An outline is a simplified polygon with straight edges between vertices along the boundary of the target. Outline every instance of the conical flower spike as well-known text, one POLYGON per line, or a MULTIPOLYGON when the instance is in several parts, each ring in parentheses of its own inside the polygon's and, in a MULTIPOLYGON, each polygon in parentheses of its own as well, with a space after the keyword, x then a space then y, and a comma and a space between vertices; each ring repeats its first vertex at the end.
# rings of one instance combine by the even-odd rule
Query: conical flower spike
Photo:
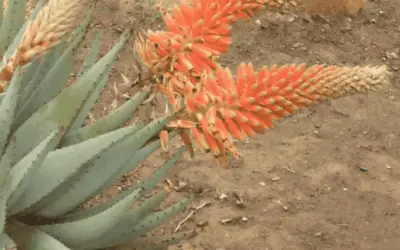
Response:
POLYGON ((198 133, 202 133, 207 144, 213 154, 218 158, 226 151, 237 154, 232 142, 231 135, 241 141, 247 136, 251 137, 258 133, 262 133, 265 129, 274 127, 273 120, 285 117, 294 113, 301 108, 316 104, 328 98, 337 98, 342 96, 370 90, 376 90, 387 84, 390 74, 385 66, 377 67, 366 66, 362 67, 347 67, 315 65, 310 67, 303 65, 293 65, 273 66, 269 68, 262 68, 260 72, 256 72, 251 64, 240 64, 237 72, 238 78, 236 82, 228 69, 217 68, 216 74, 210 73, 202 78, 202 89, 195 94, 186 96, 186 102, 191 104, 185 119, 196 124, 197 131, 191 128, 196 134, 196 140, 204 144, 198 133), (228 93, 236 98, 228 97, 228 93), (188 114, 197 114, 192 117, 188 114))

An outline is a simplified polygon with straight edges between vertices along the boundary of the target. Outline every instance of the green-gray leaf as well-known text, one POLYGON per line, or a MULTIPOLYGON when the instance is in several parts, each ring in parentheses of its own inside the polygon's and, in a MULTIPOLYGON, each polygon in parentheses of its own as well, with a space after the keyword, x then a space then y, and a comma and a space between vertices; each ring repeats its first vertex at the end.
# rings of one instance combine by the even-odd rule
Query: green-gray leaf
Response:
POLYGON ((15 243, 7 234, 3 233, 1 234, 0 235, 0 249, 9 249, 15 247, 16 247, 15 243))
POLYGON ((120 50, 122 48, 120 44, 117 44, 76 82, 62 91, 59 95, 42 107, 23 124, 19 127, 15 133, 16 141, 16 154, 13 164, 30 151, 36 144, 42 140, 53 130, 60 126, 64 127, 67 131, 77 114, 80 110, 93 89, 96 89, 96 81, 110 63, 112 63, 120 50))
POLYGON ((91 217, 81 220, 60 224, 55 224, 40 226, 40 229, 52 235, 73 248, 77 248, 94 239, 98 238, 102 235, 106 234, 123 216, 125 211, 132 205, 133 201, 141 196, 142 190, 137 188, 135 191, 131 193, 122 200, 106 210, 91 217))
MULTIPOLYGON (((96 88, 92 89, 89 95, 85 100, 80 110, 71 124, 69 130, 74 130, 80 128, 82 126, 94 104, 95 104, 108 81, 108 78, 112 68, 112 64, 114 63, 117 58, 117 54, 114 54, 114 56, 108 64, 104 66, 102 74, 100 74, 96 80, 96 88)), ((131 30, 127 29, 121 36, 119 40, 116 44, 112 50, 119 52, 123 47, 131 35, 131 30)), ((91 70, 87 71, 88 72, 91 70)))
POLYGON ((136 93, 133 97, 118 108, 101 119, 97 120, 93 124, 71 131, 64 137, 62 142, 62 146, 68 146, 94 137, 100 135, 118 128, 124 125, 132 116, 132 115, 139 106, 148 95, 151 92, 143 90, 136 93))
POLYGON ((66 246, 55 238, 36 228, 17 222, 8 224, 6 233, 11 237, 18 247, 19 250, 72 250, 66 246))
MULTIPOLYGON (((35 112, 46 103, 55 97, 64 87, 67 81, 71 71, 74 62, 76 49, 84 37, 86 26, 87 28, 88 22, 87 24, 82 30, 78 30, 77 34, 62 55, 58 59, 53 67, 47 72, 45 76, 29 99, 25 101, 20 111, 17 116, 16 120, 16 124, 19 125, 25 121, 35 112)), ((83 23, 85 23, 85 19, 83 23)))
POLYGON ((125 137, 137 131, 137 126, 129 126, 83 142, 69 147, 65 147, 61 149, 51 152, 45 159, 36 175, 32 176, 32 184, 28 186, 14 207, 13 212, 18 213, 29 208, 31 209, 28 211, 40 208, 61 195, 69 188, 69 180, 78 177, 84 170, 85 164, 89 162, 100 155, 103 151, 117 143, 125 137), (48 178, 48 176, 52 176, 52 178, 48 178), (37 185, 37 183, 41 183, 41 185, 37 185))
POLYGON ((100 31, 92 43, 92 45, 90 51, 90 52, 86 57, 77 76, 78 78, 84 74, 90 67, 92 67, 97 60, 100 49, 102 34, 103 36, 103 31, 100 31))
POLYGON ((0 29, 0 55, 4 55, 5 52, 8 46, 11 44, 12 40, 15 36, 24 22, 25 14, 26 0, 9 0, 8 5, 6 10, 6 14, 2 21, 0 29))
POLYGON ((17 106, 19 101, 19 95, 21 87, 23 77, 23 73, 21 68, 17 68, 11 81, 10 86, 6 92, 6 94, 0 106, 0 155, 2 155, 5 149, 7 143, 10 136, 11 130, 15 115, 17 106))
POLYGON ((141 148, 147 141, 151 137, 157 134, 169 121, 171 117, 167 117, 160 120, 153 121, 144 128, 111 147, 94 160, 85 168, 85 172, 74 182, 70 182, 70 188, 53 200, 37 213, 42 216, 49 218, 55 218, 65 214, 88 200, 99 192, 105 182, 119 170, 132 156, 132 152, 135 152, 141 148))
MULTIPOLYGON (((143 218, 127 232, 120 231, 116 238, 104 235, 96 240, 91 242, 93 245, 86 246, 84 247, 92 249, 110 247, 135 241, 140 237, 150 232, 157 227, 170 218, 176 215, 184 209, 190 202, 194 198, 187 198, 183 200, 178 202, 160 211, 148 215, 143 218)), ((121 229, 116 227, 114 230, 119 230, 121 229)))
MULTIPOLYGON (((8 210, 8 215, 13 215, 14 213, 13 206, 26 188, 31 182, 32 178, 30 178, 36 174, 38 168, 41 167, 43 161, 49 152, 55 149, 61 138, 63 131, 59 130, 52 133, 44 140, 33 150, 23 158, 15 165, 11 168, 11 188, 12 192, 7 204, 8 210)), ((34 185, 38 185, 35 182, 34 185)))
MULTIPOLYGON (((140 187, 144 189, 143 195, 144 195, 153 189, 161 179, 165 176, 168 171, 178 160, 182 155, 186 148, 182 146, 174 155, 174 156, 165 163, 146 180, 140 183, 135 187, 131 188, 133 190, 140 187)), ((115 197, 100 205, 94 207, 90 207, 84 210, 69 214, 62 218, 62 220, 68 221, 80 219, 88 217, 101 212, 107 209, 128 195, 132 191, 128 190, 122 192, 119 196, 115 197)))

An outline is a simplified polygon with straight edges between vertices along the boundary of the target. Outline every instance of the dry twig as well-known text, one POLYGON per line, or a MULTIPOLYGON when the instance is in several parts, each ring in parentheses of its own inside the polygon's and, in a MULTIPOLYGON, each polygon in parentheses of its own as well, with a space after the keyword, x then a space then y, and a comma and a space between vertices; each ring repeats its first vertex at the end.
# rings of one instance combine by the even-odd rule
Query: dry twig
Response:
POLYGON ((211 205, 211 202, 205 202, 200 205, 196 207, 181 221, 180 221, 174 231, 175 233, 178 232, 185 222, 189 220, 196 212, 205 207, 211 205))

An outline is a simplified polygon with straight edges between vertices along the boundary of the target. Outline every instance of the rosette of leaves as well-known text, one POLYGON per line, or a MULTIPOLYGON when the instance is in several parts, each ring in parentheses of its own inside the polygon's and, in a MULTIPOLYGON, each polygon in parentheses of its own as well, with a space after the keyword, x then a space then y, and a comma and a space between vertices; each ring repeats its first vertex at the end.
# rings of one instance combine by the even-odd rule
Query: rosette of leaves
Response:
POLYGON ((98 99, 108 80, 112 65, 131 34, 129 30, 124 32, 117 43, 102 57, 98 55, 101 39, 101 33, 95 38, 74 82, 65 88, 76 54, 76 50, 84 36, 90 20, 90 13, 69 38, 47 48, 28 61, 21 64, 10 64, 29 28, 29 20, 33 20, 40 12, 44 1, 40 1, 27 21, 16 22, 25 16, 25 1, 10 0, 0 28, 0 42, 6 44, 0 69, 5 69, 7 64, 17 67, 7 71, 10 77, 0 101, 0 249, 38 250, 97 249, 128 244, 140 249, 157 249, 172 244, 192 235, 191 231, 156 237, 146 235, 172 216, 183 210, 190 200, 189 198, 155 211, 171 190, 167 188, 143 201, 144 195, 153 189, 183 152, 183 147, 161 167, 148 178, 103 204, 85 209, 75 209, 103 191, 160 147, 160 141, 153 138, 173 117, 168 116, 150 123, 124 126, 140 103, 149 95, 149 90, 143 89, 113 112, 89 125, 83 125, 89 112, 98 99), (13 39, 3 39, 5 30, 13 39), (132 209, 134 202, 139 203, 132 209))

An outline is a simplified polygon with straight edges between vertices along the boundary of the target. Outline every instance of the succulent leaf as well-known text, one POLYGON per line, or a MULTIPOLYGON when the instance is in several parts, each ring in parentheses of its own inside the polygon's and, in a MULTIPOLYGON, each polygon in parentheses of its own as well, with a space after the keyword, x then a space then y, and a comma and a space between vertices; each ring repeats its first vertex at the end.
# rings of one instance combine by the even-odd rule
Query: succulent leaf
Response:
MULTIPOLYGON (((91 5, 90 9, 87 11, 85 17, 78 27, 75 29, 67 39, 63 46, 67 46, 72 42, 82 35, 82 34, 87 32, 87 29, 92 19, 92 17, 94 9, 94 5, 91 5)), ((65 50, 65 48, 62 49, 65 50)))
MULTIPOLYGON (((101 205, 94 207, 87 208, 87 209, 67 214, 61 217, 61 221, 70 221, 85 218, 90 215, 96 214, 102 211, 113 202, 106 202, 106 204, 101 205)), ((139 160, 139 157, 136 157, 136 155, 140 155, 143 159, 148 156, 160 147, 160 141, 156 141, 146 146, 141 149, 132 156, 135 160, 139 160)), ((106 182, 102 185, 101 190, 102 191, 116 181, 116 179, 130 170, 134 169, 138 163, 129 164, 131 161, 128 162, 123 165, 123 169, 128 171, 121 171, 121 169, 118 170, 118 176, 115 174, 106 182)))
MULTIPOLYGON (((18 32, 15 36, 12 42, 7 48, 7 49, 4 54, 3 58, 7 59, 11 57, 15 52, 17 48, 20 43, 23 36, 23 34, 26 29, 28 22, 25 22, 21 27, 18 32)), ((46 1, 44 0, 38 0, 35 8, 32 12, 28 19, 27 18, 28 21, 32 20, 36 17, 40 10, 44 5, 46 1)), ((25 15, 25 12, 22 14, 25 15)), ((2 63, 5 61, 4 59, 2 63)))
POLYGON ((11 85, 8 89, 2 102, 0 106, 0 155, 2 155, 5 149, 7 143, 10 136, 11 130, 15 115, 17 106, 20 98, 19 94, 23 78, 22 69, 18 68, 15 73, 15 75, 12 80, 11 85))
POLYGON ((148 157, 154 152, 161 146, 160 140, 156 140, 142 148, 133 154, 132 157, 119 168, 117 170, 114 174, 110 175, 108 179, 104 182, 99 190, 103 191, 104 190, 110 186, 121 178, 126 174, 133 170, 139 163, 148 157))
POLYGON ((130 99, 114 111, 110 113, 104 117, 87 126, 71 131, 65 135, 62 141, 61 146, 67 146, 78 143, 80 142, 108 132, 116 129, 122 126, 131 119, 132 115, 147 96, 151 92, 148 90, 143 90, 138 92, 130 99))
POLYGON ((151 231, 160 225, 168 219, 176 215, 184 209, 193 198, 187 198, 183 200, 178 202, 160 211, 152 213, 146 216, 139 221, 127 232, 120 231, 120 228, 114 228, 113 233, 117 230, 120 232, 115 239, 109 236, 97 239, 96 246, 89 246, 90 249, 94 249, 102 247, 108 247, 121 244, 128 243, 132 243, 140 237, 151 231))
MULTIPOLYGON (((144 188, 143 195, 152 190, 157 184, 166 174, 169 169, 175 164, 182 155, 186 148, 182 147, 175 153, 173 157, 166 162, 165 164, 156 171, 147 179, 131 189, 144 188)), ((72 213, 67 215, 62 219, 69 220, 80 218, 85 218, 92 215, 97 214, 107 209, 111 206, 119 201, 129 194, 131 192, 128 190, 124 191, 118 196, 109 200, 102 204, 94 207, 90 207, 84 210, 72 213)))
POLYGON ((100 213, 84 219, 60 224, 55 224, 40 226, 39 228, 55 237, 71 247, 75 248, 86 244, 86 243, 98 238, 105 234, 117 223, 118 223, 123 216, 124 212, 129 208, 136 199, 140 197, 142 193, 142 189, 137 189, 117 203, 100 213))
POLYGON ((15 206, 13 212, 18 213, 29 208, 33 211, 42 207, 53 200, 60 195, 65 193, 70 184, 69 180, 73 179, 79 176, 85 169, 86 164, 97 157, 103 152, 125 138, 127 136, 135 132, 138 128, 134 125, 129 127, 123 128, 117 130, 83 142, 70 147, 67 147, 53 151, 47 156, 38 172, 32 177, 32 184, 28 186, 15 206), (41 183, 41 185, 35 185, 35 183, 41 183), (49 180, 48 176, 53 176, 49 180))
POLYGON ((149 191, 154 188, 159 181, 166 175, 169 170, 179 159, 187 148, 185 147, 181 147, 181 148, 177 150, 172 158, 168 160, 168 161, 143 183, 143 187, 145 191, 149 191))
MULTIPOLYGON (((40 57, 36 57, 38 58, 34 58, 31 62, 26 65, 22 66, 23 70, 24 68, 24 73, 22 82, 22 86, 21 97, 25 97, 25 96, 27 92, 27 88, 32 80, 33 78, 36 74, 39 68, 40 64, 42 58, 40 57)), ((18 105, 18 110, 23 106, 24 102, 20 102, 18 105)), ((20 98, 23 100, 28 100, 25 98, 20 98)))
POLYGON ((37 212, 40 215, 49 218, 54 218, 67 213, 76 207, 85 202, 97 194, 103 186, 104 181, 105 182, 121 168, 132 157, 132 153, 140 149, 147 141, 151 137, 156 134, 170 121, 171 117, 167 117, 160 120, 157 120, 150 123, 142 129, 136 132, 131 134, 109 148, 94 159, 85 167, 85 171, 79 176, 76 181, 70 180, 69 183, 69 188, 61 193, 60 192, 58 197, 37 212))
POLYGON ((1 172, 0 181, 0 235, 4 230, 7 213, 7 203, 10 191, 11 184, 9 180, 10 176, 10 173, 11 163, 7 157, 3 157, 1 163, 1 169, 0 174, 1 172))
MULTIPOLYGON (((103 71, 96 80, 96 86, 91 92, 84 102, 83 106, 71 124, 69 131, 77 129, 81 127, 86 119, 88 114, 98 99, 101 93, 106 85, 107 81, 112 68, 112 64, 114 63, 117 58, 118 53, 124 46, 127 41, 131 35, 131 30, 127 29, 121 36, 119 40, 109 52, 114 52, 114 57, 110 59, 110 60, 104 67, 103 71)), ((87 71, 88 72, 91 70, 87 71)), ((79 77, 78 80, 79 82, 79 77)))
POLYGON ((15 243, 8 235, 4 233, 0 233, 0 249, 5 250, 15 247, 16 247, 15 243))
POLYGON ((16 149, 15 162, 22 158, 21 157, 29 152, 40 141, 50 132, 60 126, 63 126, 67 131, 69 126, 70 126, 89 94, 96 86, 96 82, 99 77, 104 71, 114 60, 121 47, 118 43, 90 69, 72 85, 66 88, 56 97, 42 107, 15 131, 16 143, 16 149))
POLYGON ((68 47, 58 59, 55 63, 53 67, 47 72, 45 76, 42 80, 37 88, 27 101, 25 101, 24 104, 18 114, 16 120, 17 125, 21 124, 29 118, 31 114, 35 112, 41 107, 56 96, 64 87, 67 81, 71 71, 74 62, 76 49, 84 37, 85 33, 85 29, 77 29, 77 35, 75 36, 73 41, 69 43, 68 47))
MULTIPOLYGON (((128 233, 132 230, 133 226, 137 224, 138 220, 139 221, 150 213, 154 212, 154 209, 159 207, 160 204, 168 197, 169 193, 163 190, 157 194, 148 199, 138 206, 126 212, 123 216, 119 223, 114 226, 109 232, 104 240, 100 239, 101 243, 97 246, 106 242, 114 239, 118 239, 122 233, 128 233)), ((92 244, 98 244, 99 242, 97 240, 92 244)))
POLYGON ((10 223, 7 228, 6 232, 12 239, 18 247, 18 249, 25 250, 72 250, 66 246, 57 239, 51 235, 47 234, 38 228, 29 226, 21 223, 16 222, 14 223, 10 223))
MULTIPOLYGON (((23 100, 27 100, 31 99, 34 94, 44 78, 56 63, 58 61, 62 51, 61 52, 62 46, 62 41, 61 43, 52 48, 43 56, 38 58, 30 64, 34 64, 38 63, 39 65, 35 73, 31 78, 29 83, 25 86, 23 93, 23 100)), ((22 103, 20 109, 24 103, 22 103)))
POLYGON ((26 0, 9 0, 5 15, 2 20, 0 31, 0 55, 3 55, 15 36, 22 25, 24 23, 25 13, 26 0))
POLYGON ((141 219, 133 229, 132 228, 129 234, 122 235, 119 239, 123 242, 132 242, 139 237, 144 235, 160 225, 164 222, 171 217, 175 216, 184 209, 185 209, 188 204, 193 200, 192 196, 181 201, 179 201, 168 207, 162 210, 148 215, 141 219))
POLYGON ((102 36, 103 36, 103 31, 99 31, 96 37, 92 43, 92 45, 89 53, 86 57, 82 65, 78 74, 77 73, 77 77, 79 77, 84 73, 91 67, 93 66, 96 61, 97 61, 100 49, 102 36))
POLYGON ((10 174, 11 182, 11 188, 12 192, 7 203, 8 211, 7 211, 9 215, 13 215, 13 206, 26 188, 31 182, 31 176, 35 175, 48 153, 56 148, 61 138, 63 132, 62 129, 53 132, 44 140, 33 150, 12 167, 10 174))

